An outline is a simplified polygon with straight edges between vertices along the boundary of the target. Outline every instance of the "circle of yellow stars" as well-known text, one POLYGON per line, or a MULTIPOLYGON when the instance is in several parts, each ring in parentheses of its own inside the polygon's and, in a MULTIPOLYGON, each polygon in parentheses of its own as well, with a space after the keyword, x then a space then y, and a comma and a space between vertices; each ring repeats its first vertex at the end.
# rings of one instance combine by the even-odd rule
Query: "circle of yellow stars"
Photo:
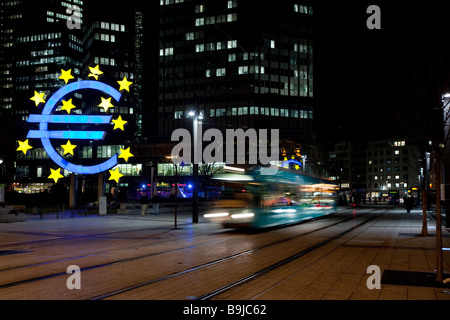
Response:
MULTIPOLYGON (((61 75, 58 79, 64 81, 66 85, 75 78, 72 74, 72 69, 66 70, 61 69, 61 75)), ((34 101, 36 108, 41 104, 45 104, 45 92, 40 92, 34 91, 34 96, 30 100, 34 101)), ((74 155, 74 149, 78 146, 72 144, 69 139, 66 144, 60 146, 63 150, 63 155, 74 155)), ((97 107, 102 108, 105 113, 110 109, 114 108, 110 98, 105 98, 101 97, 101 102, 97 107)), ((18 141, 19 146, 16 151, 22 151, 25 156, 33 147, 29 145, 29 141, 28 139, 24 141, 18 141)), ((72 110, 76 108, 71 99, 67 101, 62 100, 62 105, 59 110, 62 111, 66 111, 69 115, 72 110)), ((124 131, 124 127, 128 122, 122 119, 120 114, 117 119, 113 119, 112 122, 114 125, 114 130, 120 130, 124 131)), ((130 86, 134 83, 129 81, 125 76, 122 81, 117 81, 120 87, 118 91, 125 91, 130 92, 130 86)), ((103 73, 100 69, 99 65, 93 67, 89 67, 90 72, 88 76, 98 80, 103 73)), ((54 180, 56 184, 59 179, 64 177, 61 173, 61 168, 57 169, 50 169, 51 173, 48 178, 54 180)), ((115 170, 109 170, 110 176, 109 180, 113 180, 119 183, 119 179, 125 175, 120 173, 118 166, 115 170)), ((127 163, 129 158, 134 156, 130 151, 130 147, 126 149, 120 148, 120 154, 118 158, 124 159, 127 163)))

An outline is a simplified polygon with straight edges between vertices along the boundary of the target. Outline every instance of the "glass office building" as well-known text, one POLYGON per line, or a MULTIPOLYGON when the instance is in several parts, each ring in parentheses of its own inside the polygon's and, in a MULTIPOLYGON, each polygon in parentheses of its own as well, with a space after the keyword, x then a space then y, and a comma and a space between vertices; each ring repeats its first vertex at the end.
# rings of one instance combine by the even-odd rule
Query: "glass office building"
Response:
POLYGON ((170 135, 176 128, 193 126, 187 116, 190 110, 199 110, 205 115, 204 128, 213 127, 222 130, 233 128, 280 129, 281 136, 303 140, 312 135, 314 112, 314 79, 313 6, 295 1, 283 1, 273 5, 249 0, 218 0, 214 1, 194 0, 160 0, 159 67, 159 99, 158 110, 160 135, 170 135))

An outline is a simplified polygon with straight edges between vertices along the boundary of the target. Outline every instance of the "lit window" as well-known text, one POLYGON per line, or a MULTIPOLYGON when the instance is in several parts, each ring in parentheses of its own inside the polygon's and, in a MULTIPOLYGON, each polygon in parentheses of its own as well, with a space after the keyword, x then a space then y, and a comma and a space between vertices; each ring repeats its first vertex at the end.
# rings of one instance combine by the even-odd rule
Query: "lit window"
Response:
POLYGON ((200 13, 204 12, 204 5, 196 5, 195 8, 195 13, 200 13))
POLYGON ((164 54, 166 55, 164 56, 169 56, 174 54, 174 50, 173 52, 174 48, 172 47, 170 48, 166 48, 164 54))
POLYGON ((184 39, 188 40, 186 41, 193 40, 195 39, 195 35, 194 32, 188 32, 190 33, 186 33, 186 38, 184 39))
POLYGON ((237 21, 237 14, 235 13, 231 14, 228 14, 227 17, 227 22, 230 22, 237 21))
POLYGON ((248 74, 248 66, 240 66, 239 69, 239 74, 248 74))
POLYGON ((197 44, 196 47, 196 52, 204 52, 204 44, 197 44))
POLYGON ((254 114, 258 115, 259 113, 259 107, 257 106, 252 107, 254 106, 250 107, 250 115, 254 114))
POLYGON ((195 26, 203 26, 205 24, 204 19, 205 18, 197 18, 195 21, 195 26))
POLYGON ((273 116, 279 116, 279 109, 277 108, 270 108, 270 115, 273 116))
POLYGON ((224 68, 220 68, 216 70, 216 76, 218 77, 227 75, 226 74, 226 69, 224 68))
POLYGON ((177 119, 183 119, 183 116, 184 112, 182 111, 175 111, 175 113, 174 118, 177 119))
POLYGON ((235 40, 229 40, 227 46, 228 49, 237 48, 237 41, 235 40))
POLYGON ((227 2, 227 9, 229 9, 236 8, 237 6, 237 0, 231 0, 227 2))
POLYGON ((206 46, 206 51, 214 51, 215 49, 215 43, 207 43, 206 46))
POLYGON ((248 113, 248 108, 246 107, 239 107, 238 110, 238 115, 247 115, 248 113))

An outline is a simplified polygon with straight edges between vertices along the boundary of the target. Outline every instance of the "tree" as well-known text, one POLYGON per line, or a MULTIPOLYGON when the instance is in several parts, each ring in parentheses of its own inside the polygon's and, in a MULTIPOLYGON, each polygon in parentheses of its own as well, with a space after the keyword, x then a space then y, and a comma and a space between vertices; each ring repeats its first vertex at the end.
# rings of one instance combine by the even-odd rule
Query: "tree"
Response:
POLYGON ((420 235, 426 237, 428 236, 427 217, 427 205, 429 189, 429 178, 431 171, 430 164, 430 153, 428 152, 429 148, 427 148, 428 143, 424 144, 423 143, 416 149, 410 148, 410 158, 414 161, 410 161, 410 166, 420 177, 420 189, 419 198, 422 198, 422 226, 420 235))
POLYGON ((444 124, 447 117, 444 113, 442 100, 443 94, 450 91, 450 33, 447 14, 449 4, 433 0, 424 3, 405 6, 407 20, 403 20, 402 31, 402 36, 399 40, 398 57, 393 57, 398 63, 399 82, 395 87, 393 106, 394 112, 402 128, 407 134, 417 137, 425 143, 430 142, 434 160, 434 168, 436 179, 436 228, 437 266, 436 281, 442 282, 443 276, 442 234, 441 223, 441 194, 440 190, 442 165, 445 155, 444 147, 448 138, 444 133, 444 124))

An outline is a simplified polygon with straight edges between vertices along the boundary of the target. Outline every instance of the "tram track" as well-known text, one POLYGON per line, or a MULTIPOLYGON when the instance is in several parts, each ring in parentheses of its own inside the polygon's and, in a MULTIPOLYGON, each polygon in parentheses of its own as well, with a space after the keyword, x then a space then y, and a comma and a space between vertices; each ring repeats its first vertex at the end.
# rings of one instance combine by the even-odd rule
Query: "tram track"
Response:
MULTIPOLYGON (((51 236, 58 237, 53 239, 48 239, 28 241, 9 244, 0 244, 0 248, 7 248, 7 251, 18 251, 22 253, 32 253, 34 248, 33 245, 52 244, 63 241, 84 240, 122 239, 126 240, 135 239, 146 241, 160 240, 157 238, 163 235, 168 234, 171 230, 166 227, 157 227, 155 228, 145 228, 130 230, 125 230, 110 232, 98 233, 87 235, 65 235, 53 233, 20 232, 18 231, 1 231, 0 233, 7 233, 32 235, 51 236), (152 231, 162 230, 164 232, 148 235, 141 237, 121 237, 116 235, 121 234, 152 231)), ((138 246, 132 245, 116 248, 106 251, 97 252, 71 257, 47 261, 43 261, 30 264, 16 266, 0 269, 0 275, 1 272, 38 266, 61 262, 65 262, 89 257, 105 255, 115 252, 121 251, 142 249, 162 245, 167 245, 181 241, 186 240, 186 238, 172 238, 164 240, 150 243, 138 246)), ((212 243, 206 243, 204 244, 184 247, 143 256, 144 257, 172 252, 173 251, 198 247, 203 245, 214 244, 212 243)), ((198 238, 210 236, 208 233, 197 237, 198 238)), ((123 260, 126 261, 130 261, 134 259, 123 260)), ((215 243, 222 242, 220 241, 216 241, 215 243)))
MULTIPOLYGON (((38 232, 5 231, 0 231, 0 233, 38 236, 55 237, 51 239, 34 240, 12 243, 0 244, 0 248, 5 247, 9 248, 13 246, 15 247, 27 245, 28 246, 36 244, 42 244, 55 242, 62 241, 72 240, 87 239, 99 239, 116 238, 113 236, 106 236, 109 235, 114 235, 124 233, 131 233, 147 231, 152 231, 165 230, 161 233, 167 233, 167 227, 158 227, 154 228, 143 228, 131 230, 125 230, 110 232, 90 234, 88 235, 75 235, 54 233, 38 232)), ((159 235, 160 234, 156 234, 152 237, 159 235)))
POLYGON ((363 222, 336 235, 318 243, 311 246, 297 253, 256 272, 240 279, 215 290, 196 298, 195 300, 208 300, 217 296, 236 287, 244 284, 258 277, 268 273, 297 259, 319 248, 320 248, 333 241, 362 226, 378 217, 372 217, 363 222))
MULTIPOLYGON (((347 217, 315 229, 292 236, 286 237, 266 244, 198 265, 166 275, 114 290, 103 294, 90 297, 91 300, 96 300, 109 298, 157 283, 176 278, 210 267, 241 257, 290 241, 294 240, 319 231, 327 229, 354 219, 354 217, 347 217)), ((357 228, 373 219, 371 216, 369 219, 338 234, 277 262, 264 269, 260 270, 220 288, 212 291, 197 298, 201 300, 209 299, 227 290, 249 281, 254 278, 277 268, 308 253, 317 249, 357 228)), ((159 252, 127 258, 117 260, 85 267, 81 269, 82 272, 95 269, 99 269, 111 266, 123 264, 155 256, 211 245, 221 242, 227 241, 227 239, 221 239, 223 240, 207 242, 193 246, 187 246, 159 252)), ((20 285, 43 281, 48 279, 67 275, 64 271, 43 276, 30 278, 1 285, 0 289, 7 288, 12 288, 20 285)), ((81 257, 73 257, 56 261, 54 262, 69 261, 77 262, 75 261, 81 257)), ((368 213, 365 213, 358 216, 362 217, 368 213)), ((25 268, 28 266, 22 266, 19 268, 25 268)), ((296 227, 295 226, 287 227, 288 228, 296 227)), ((267 232, 276 231, 276 229, 267 232)))
MULTIPOLYGON (((201 265, 173 274, 160 278, 151 280, 98 296, 90 299, 91 300, 99 300, 113 297, 160 282, 178 277, 209 267, 235 259, 254 252, 308 235, 352 220, 354 218, 348 218, 341 221, 313 230, 294 237, 287 238, 256 248, 201 265)), ((269 266, 251 274, 203 295, 195 298, 194 300, 208 300, 222 293, 247 282, 259 276, 274 270, 319 248, 337 239, 380 216, 378 215, 371 217, 355 226, 353 226, 338 234, 311 246, 297 253, 279 261, 269 266)))
MULTIPOLYGON (((168 233, 167 228, 141 228, 143 229, 118 231, 103 233, 99 233, 88 235, 66 235, 43 233, 39 233, 40 235, 49 236, 56 236, 59 238, 41 240, 29 241, 11 244, 4 244, 0 245, 0 248, 4 247, 14 251, 15 250, 25 252, 31 248, 23 248, 23 245, 31 246, 38 244, 45 244, 53 242, 62 241, 101 239, 112 239, 110 238, 124 239, 125 238, 110 236, 116 234, 158 230, 166 230, 162 233, 168 233), (19 249, 12 249, 16 247, 19 249)), ((94 256, 104 255, 122 250, 139 249, 168 244, 186 239, 182 238, 180 239, 172 239, 164 241, 161 241, 139 246, 128 246, 117 249, 66 258, 47 261, 43 261, 31 264, 23 265, 0 269, 0 275, 1 272, 44 265, 61 262, 65 262, 94 256)), ((143 258, 168 253, 175 251, 195 248, 201 246, 215 244, 226 240, 205 243, 200 245, 188 246, 160 252, 129 259, 123 259, 112 263, 117 263, 131 261, 137 258, 143 258)), ((7 231, 3 233, 38 234, 34 232, 25 232, 7 231)), ((162 234, 154 234, 145 238, 145 240, 150 240, 162 234)), ((102 265, 85 268, 90 269, 102 266, 102 265)), ((196 237, 199 238, 208 236, 208 234, 196 237)), ((319 218, 315 218, 307 221, 313 221, 319 218)), ((288 238, 284 240, 280 242, 289 240, 292 238, 288 238)), ((130 239, 130 237, 126 237, 126 239, 130 239)))

